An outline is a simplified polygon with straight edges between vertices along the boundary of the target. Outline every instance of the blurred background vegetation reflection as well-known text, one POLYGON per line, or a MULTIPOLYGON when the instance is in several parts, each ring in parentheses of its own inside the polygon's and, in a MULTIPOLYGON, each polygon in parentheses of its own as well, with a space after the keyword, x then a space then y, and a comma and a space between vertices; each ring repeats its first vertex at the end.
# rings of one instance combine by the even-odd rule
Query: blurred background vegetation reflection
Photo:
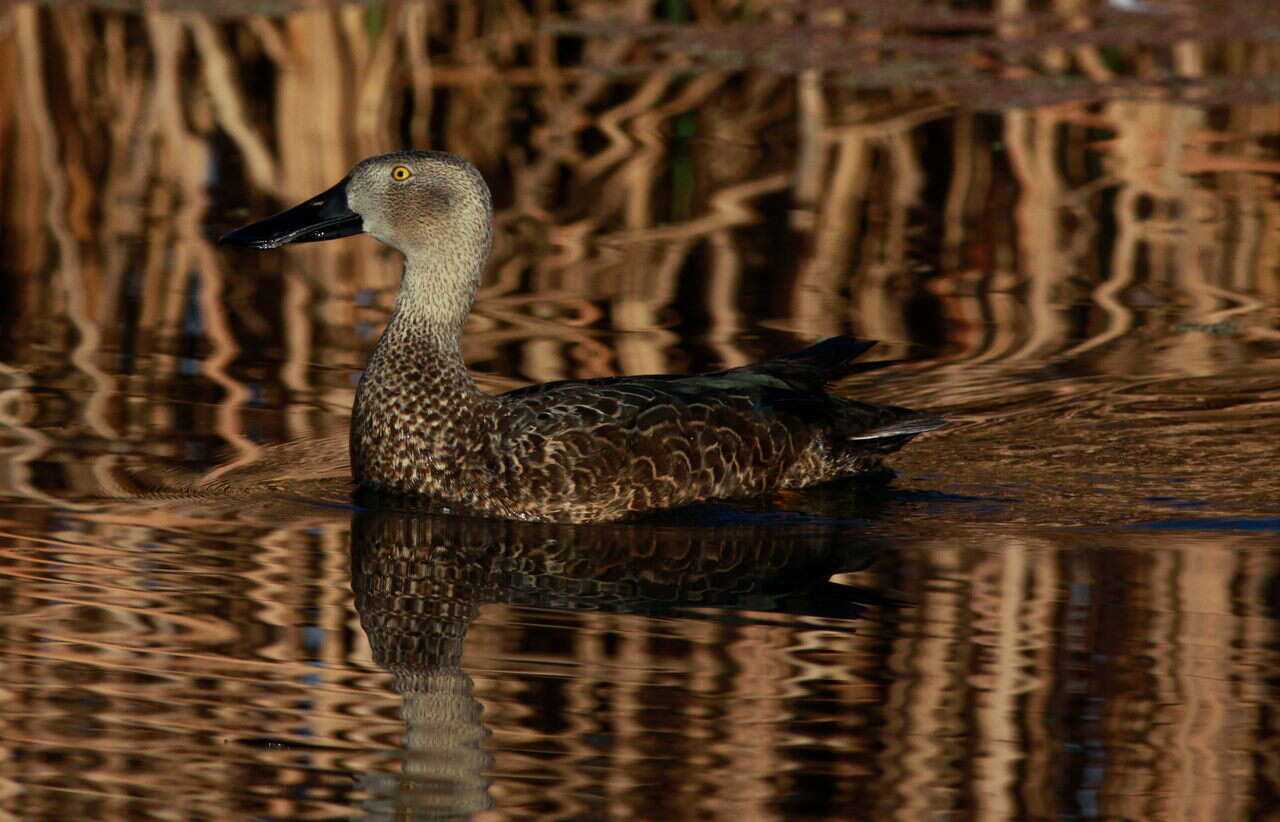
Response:
POLYGON ((1269 0, 795 0, 359 3, 120 1, 95 4, 14 2, 0 8, 0 696, 0 813, 16 819, 595 818, 743 819, 965 818, 1254 819, 1280 817, 1276 721, 1280 499, 1280 6, 1269 0), (260 255, 215 248, 220 232, 327 188, 364 156, 408 146, 461 153, 486 174, 498 205, 494 256, 465 338, 465 356, 490 391, 543 380, 731 367, 841 332, 882 340, 876 354, 908 361, 848 385, 856 396, 939 412, 955 421, 891 458, 901 477, 887 490, 838 486, 621 530, 535 529, 409 512, 351 516, 344 438, 356 377, 394 302, 400 260, 366 237, 260 255))

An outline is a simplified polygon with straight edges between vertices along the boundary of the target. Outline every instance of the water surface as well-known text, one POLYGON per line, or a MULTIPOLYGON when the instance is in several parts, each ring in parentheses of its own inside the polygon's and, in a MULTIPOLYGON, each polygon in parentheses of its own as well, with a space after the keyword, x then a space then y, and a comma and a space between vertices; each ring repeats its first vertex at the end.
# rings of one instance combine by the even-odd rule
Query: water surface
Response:
POLYGON ((1280 818, 1277 730, 1280 531, 1280 215, 1276 195, 1280 125, 1270 4, 1238 1, 1211 12, 1154 0, 1143 4, 851 4, 846 10, 695 4, 337 6, 161 4, 142 10, 14 4, 0 17, 0 407, 0 812, 13 819, 1047 819, 1212 820, 1280 818), (731 367, 841 332, 882 340, 878 354, 906 361, 841 386, 849 395, 937 411, 953 420, 892 458, 899 477, 888 487, 843 484, 618 526, 528 526, 413 511, 362 511, 351 503, 344 441, 356 377, 393 304, 399 261, 366 238, 257 254, 216 248, 219 232, 328 188, 359 157, 410 144, 466 154, 492 182, 498 207, 495 255, 466 336, 466 358, 489 391, 550 379, 731 367))

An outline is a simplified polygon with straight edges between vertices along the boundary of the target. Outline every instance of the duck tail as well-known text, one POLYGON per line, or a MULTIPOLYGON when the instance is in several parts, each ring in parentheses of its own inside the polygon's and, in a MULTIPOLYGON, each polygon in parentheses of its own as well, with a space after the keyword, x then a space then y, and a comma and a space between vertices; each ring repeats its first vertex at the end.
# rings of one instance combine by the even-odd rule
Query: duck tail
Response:
POLYGON ((833 382, 855 374, 863 373, 902 363, 904 360, 881 360, 861 362, 853 361, 879 343, 875 340, 861 340, 848 334, 826 339, 804 349, 776 358, 790 363, 810 367, 820 372, 825 382, 833 382))
POLYGON ((887 420, 864 430, 846 434, 845 439, 852 441, 893 440, 901 444, 918 434, 933 430, 948 424, 948 420, 937 415, 893 406, 880 406, 878 409, 887 420))

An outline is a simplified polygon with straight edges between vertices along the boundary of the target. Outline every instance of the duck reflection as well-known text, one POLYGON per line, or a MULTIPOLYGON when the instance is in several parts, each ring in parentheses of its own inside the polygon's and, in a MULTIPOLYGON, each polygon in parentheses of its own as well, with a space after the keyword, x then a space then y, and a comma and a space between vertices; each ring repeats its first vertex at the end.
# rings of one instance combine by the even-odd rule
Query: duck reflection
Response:
POLYGON ((873 592, 831 582, 832 574, 865 569, 881 550, 848 524, 800 519, 758 520, 730 517, 698 527, 663 521, 593 526, 488 520, 401 511, 361 511, 352 527, 352 583, 356 607, 377 663, 393 674, 393 687, 402 697, 406 730, 403 773, 365 776, 363 787, 372 797, 366 807, 370 819, 460 819, 493 806, 485 773, 492 760, 481 749, 486 732, 470 678, 461 666, 467 628, 486 603, 504 603, 565 610, 589 610, 625 613, 728 616, 736 610, 851 619, 878 596, 873 592))

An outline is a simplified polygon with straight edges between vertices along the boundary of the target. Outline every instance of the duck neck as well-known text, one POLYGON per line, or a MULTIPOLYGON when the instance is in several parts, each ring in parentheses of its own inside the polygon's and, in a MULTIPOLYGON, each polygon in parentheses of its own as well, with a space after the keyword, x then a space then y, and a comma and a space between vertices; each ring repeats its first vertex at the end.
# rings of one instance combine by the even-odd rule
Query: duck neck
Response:
POLYGON ((460 455, 489 417, 484 406, 494 401, 478 390, 462 358, 460 336, 478 284, 480 262, 470 270, 441 266, 436 258, 408 258, 401 289, 390 323, 372 354, 357 389, 350 433, 352 472, 356 482, 394 491, 456 496, 457 489, 450 487, 450 466, 459 465, 460 455))
POLYGON ((446 404, 450 413, 457 413, 458 405, 482 397, 465 365, 461 350, 461 335, 478 286, 482 262, 466 266, 452 265, 437 255, 415 254, 407 257, 400 290, 391 319, 368 364, 358 394, 364 393, 367 386, 391 382, 400 383, 400 390, 411 394, 420 408, 446 404))
POLYGON ((467 259, 471 254, 463 254, 452 248, 442 245, 430 251, 414 253, 406 256, 401 285, 391 323, 406 328, 428 329, 456 344, 459 340, 468 315, 474 302, 484 264, 484 257, 467 259))

